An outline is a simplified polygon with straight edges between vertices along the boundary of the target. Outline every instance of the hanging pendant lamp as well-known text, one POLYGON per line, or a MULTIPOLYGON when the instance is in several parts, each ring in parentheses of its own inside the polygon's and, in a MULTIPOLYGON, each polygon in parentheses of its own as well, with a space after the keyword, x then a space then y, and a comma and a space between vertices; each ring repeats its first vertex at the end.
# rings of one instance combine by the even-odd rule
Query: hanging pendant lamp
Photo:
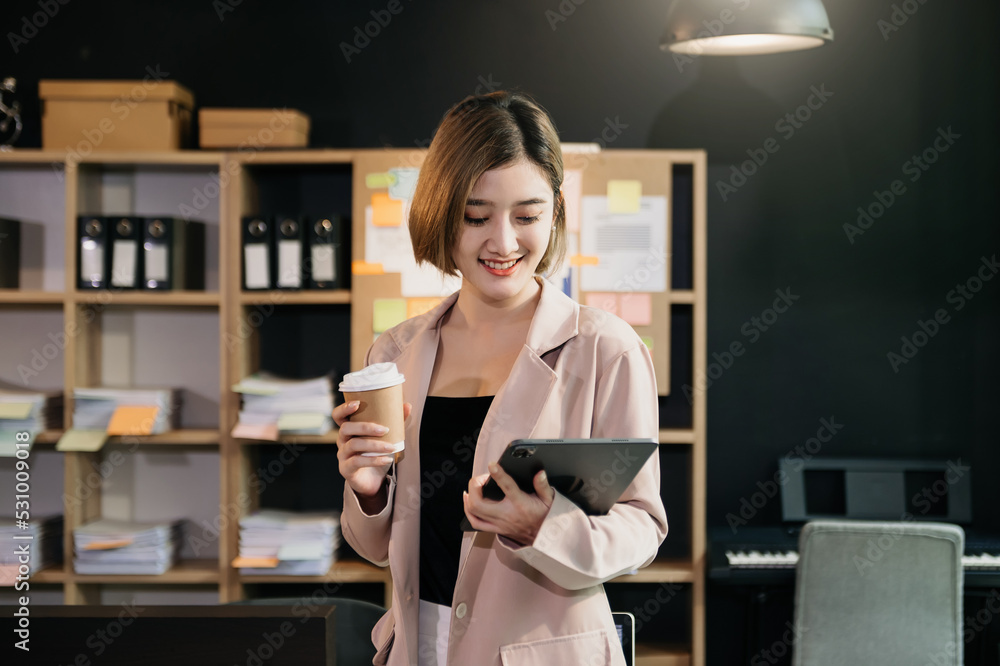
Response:
POLYGON ((768 54, 819 47, 833 40, 833 32, 822 0, 674 0, 667 14, 666 27, 661 42, 661 49, 689 55, 745 55, 768 54))

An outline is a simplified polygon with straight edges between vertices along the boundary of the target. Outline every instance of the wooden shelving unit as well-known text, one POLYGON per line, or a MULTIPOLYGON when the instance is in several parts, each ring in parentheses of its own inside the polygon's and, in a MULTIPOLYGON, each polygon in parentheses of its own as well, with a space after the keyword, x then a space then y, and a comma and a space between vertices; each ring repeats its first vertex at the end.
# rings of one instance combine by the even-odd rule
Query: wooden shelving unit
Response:
POLYGON ((689 666, 693 663, 691 655, 685 647, 681 646, 646 644, 636 646, 636 666, 689 666))
POLYGON ((276 304, 292 305, 296 304, 301 305, 348 304, 352 301, 350 290, 333 290, 331 291, 274 291, 252 292, 241 292, 239 297, 240 303, 248 305, 265 305, 276 304))
MULTIPOLYGON (((350 369, 356 369, 371 339, 371 288, 359 290, 357 275, 350 291, 241 291, 240 216, 262 212, 258 207, 274 206, 274 192, 298 191, 289 181, 327 178, 334 192, 326 201, 357 221, 368 195, 364 174, 390 166, 419 167, 425 150, 286 150, 242 152, 91 153, 78 164, 61 152, 24 150, 0 153, 0 179, 8 178, 13 195, 31 188, 30 196, 7 196, 0 180, 0 215, 44 224, 46 251, 41 274, 22 281, 23 290, 0 290, 0 315, 15 313, 38 319, 33 336, 49 332, 55 320, 62 324, 53 334, 72 332, 55 362, 62 369, 59 383, 66 391, 65 422, 72 422, 72 387, 98 385, 110 379, 153 380, 151 368, 193 367, 189 389, 211 413, 200 422, 163 435, 109 439, 109 446, 138 444, 135 455, 208 455, 218 463, 217 492, 203 509, 206 523, 232 506, 245 513, 258 505, 250 482, 258 449, 272 443, 235 439, 229 434, 238 417, 239 398, 229 387, 261 366, 261 336, 252 316, 257 312, 286 311, 349 314, 350 369), (179 204, 195 205, 211 230, 208 289, 204 292, 82 291, 76 289, 76 217, 81 213, 177 214, 179 204), (190 334, 169 329, 173 320, 191 320, 201 329, 190 334), (162 336, 163 352, 150 352, 142 336, 162 336), (123 369, 111 363, 121 347, 132 365, 123 369), (206 360, 200 363, 187 360, 187 350, 197 350, 206 360), (163 356, 154 363, 147 362, 150 354, 163 356)), ((218 556, 184 559, 162 576, 83 576, 72 572, 72 530, 106 510, 101 484, 79 497, 80 488, 102 464, 101 454, 62 453, 62 489, 66 496, 64 545, 67 563, 35 574, 32 582, 62 588, 66 604, 98 603, 106 586, 193 586, 217 591, 220 603, 244 599, 250 586, 283 584, 382 583, 387 605, 392 595, 390 571, 356 560, 339 561, 323 577, 243 576, 230 565, 238 550, 238 522, 229 515, 212 546, 218 556)), ((701 665, 705 656, 705 397, 697 391, 690 402, 690 421, 658 432, 665 454, 681 453, 689 458, 690 557, 657 560, 637 573, 616 578, 612 585, 680 584, 689 590, 692 634, 684 646, 640 643, 638 663, 651 666, 701 665)), ((693 206, 690 231, 691 285, 667 288, 666 317, 679 309, 689 314, 692 368, 706 368, 706 157, 703 151, 605 151, 640 156, 651 153, 690 170, 693 206)), ((336 446, 337 431, 321 436, 284 436, 276 445, 336 446)), ((62 431, 46 431, 35 440, 50 456, 62 431)), ((165 502, 181 502, 190 490, 182 478, 165 502)), ((566 153, 585 164, 600 164, 602 153, 566 153)), ((377 289, 399 289, 388 275, 364 283, 377 289)), ((17 362, 31 354, 31 340, 24 339, 19 358, 0 360, 17 362)), ((355 235, 352 259, 364 260, 363 246, 355 235)))
POLYGON ((167 292, 129 291, 95 291, 89 292, 77 291, 72 294, 71 300, 81 304, 97 304, 105 306, 139 306, 162 307, 205 307, 216 308, 221 304, 220 295, 216 292, 173 291, 167 292))
POLYGON ((65 300, 65 295, 61 292, 50 292, 38 290, 25 290, 25 291, 6 289, 0 289, 0 304, 50 305, 61 305, 65 300))
POLYGON ((611 582, 628 583, 694 583, 695 567, 689 560, 663 560, 659 559, 634 573, 625 575, 615 579, 611 582))
POLYGON ((31 583, 48 584, 52 584, 61 585, 67 582, 69 575, 61 566, 46 567, 29 578, 31 583))
MULTIPOLYGON (((189 194, 188 185, 220 171, 224 154, 196 151, 161 153, 91 153, 78 164, 62 152, 24 150, 0 153, 0 188, 0 215, 22 219, 45 244, 45 248, 31 247, 22 234, 22 246, 42 263, 22 267, 22 290, 0 290, 2 312, 27 324, 24 335, 38 337, 37 354, 21 356, 19 365, 35 371, 21 375, 27 388, 35 388, 36 374, 45 372, 46 389, 57 383, 66 391, 64 422, 72 424, 72 389, 77 386, 95 386, 110 381, 117 384, 155 385, 157 366, 184 365, 184 358, 155 358, 143 352, 162 343, 139 338, 163 318, 208 317, 215 320, 213 337, 196 343, 197 355, 208 356, 216 367, 223 361, 214 341, 219 341, 221 297, 218 280, 224 268, 219 248, 206 262, 215 284, 200 292, 82 291, 76 289, 76 219, 78 214, 178 215, 164 206, 160 197, 174 200, 189 194), (26 314, 41 309, 57 313, 56 326, 43 322, 44 335, 32 330, 26 314), (115 365, 110 357, 121 351, 124 361, 115 365)), ((31 582, 62 587, 64 603, 100 603, 104 585, 190 585, 218 589, 220 578, 219 558, 183 559, 167 572, 157 576, 111 575, 89 576, 74 573, 72 563, 74 528, 102 515, 105 477, 117 466, 134 463, 128 458, 104 459, 101 453, 59 452, 63 462, 64 564, 37 572, 31 582)), ((202 410, 201 418, 214 424, 211 428, 197 424, 159 435, 108 438, 105 450, 128 450, 130 456, 162 456, 166 452, 217 452, 220 443, 219 412, 202 410)), ((50 452, 65 431, 51 430, 39 433, 34 446, 50 452)), ((219 201, 203 211, 216 230, 225 212, 219 201)), ((170 345, 191 344, 167 328, 163 333, 170 345)), ((212 370, 211 393, 218 391, 220 372, 212 370)), ((210 505, 216 505, 222 496, 216 492, 210 505)))
POLYGON ((697 436, 694 429, 670 428, 661 428, 659 432, 659 444, 694 444, 697 436))

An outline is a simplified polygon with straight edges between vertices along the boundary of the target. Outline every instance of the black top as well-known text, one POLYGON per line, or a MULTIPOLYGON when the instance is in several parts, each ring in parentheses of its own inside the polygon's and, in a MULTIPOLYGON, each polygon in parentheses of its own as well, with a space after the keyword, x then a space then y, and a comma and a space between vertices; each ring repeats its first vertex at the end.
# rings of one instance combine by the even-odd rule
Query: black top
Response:
POLYGON ((458 569, 463 534, 460 527, 464 515, 463 496, 471 477, 476 443, 494 396, 456 398, 428 396, 425 402, 419 437, 421 477, 420 550, 420 600, 451 606, 458 569))

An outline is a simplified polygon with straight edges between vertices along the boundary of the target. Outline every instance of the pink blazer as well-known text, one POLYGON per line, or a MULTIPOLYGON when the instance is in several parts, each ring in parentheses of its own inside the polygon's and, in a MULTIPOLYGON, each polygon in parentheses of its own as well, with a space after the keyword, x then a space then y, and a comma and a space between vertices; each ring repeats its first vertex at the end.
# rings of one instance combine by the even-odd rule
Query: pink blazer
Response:
MULTIPOLYGON (((489 533, 465 533, 453 602, 448 662, 457 666, 536 666, 624 665, 602 583, 650 563, 667 533, 666 516, 659 493, 659 460, 654 454, 608 516, 588 516, 558 492, 534 544, 525 548, 489 533)), ((658 406, 654 372, 648 350, 628 324, 604 311, 580 305, 542 279, 542 293, 525 345, 489 410, 475 450, 473 474, 484 474, 510 441, 519 438, 592 437, 658 437, 658 406)), ((419 510, 421 493, 433 492, 433 474, 421 475, 418 438, 421 417, 439 341, 441 316, 456 302, 457 293, 430 312, 407 321, 381 335, 369 351, 365 364, 392 360, 405 375, 404 398, 414 406, 406 427, 406 451, 389 475, 389 505, 378 515, 365 515, 349 486, 345 493, 342 526, 344 537, 363 557, 381 566, 390 565, 393 580, 392 607, 373 630, 372 638, 378 651, 374 664, 417 665, 419 510)))

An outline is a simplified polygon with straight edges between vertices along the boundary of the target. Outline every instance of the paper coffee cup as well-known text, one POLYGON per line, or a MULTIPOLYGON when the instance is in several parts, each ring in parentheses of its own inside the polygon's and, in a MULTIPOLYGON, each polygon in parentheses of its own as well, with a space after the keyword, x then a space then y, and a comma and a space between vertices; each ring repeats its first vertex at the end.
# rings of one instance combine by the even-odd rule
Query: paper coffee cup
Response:
POLYGON ((392 362, 372 364, 360 371, 347 374, 339 386, 347 402, 358 400, 361 406, 350 417, 351 421, 371 422, 388 427, 389 431, 381 437, 365 437, 393 444, 394 448, 393 453, 364 453, 360 455, 371 457, 395 454, 404 449, 404 426, 402 385, 405 379, 392 362))

